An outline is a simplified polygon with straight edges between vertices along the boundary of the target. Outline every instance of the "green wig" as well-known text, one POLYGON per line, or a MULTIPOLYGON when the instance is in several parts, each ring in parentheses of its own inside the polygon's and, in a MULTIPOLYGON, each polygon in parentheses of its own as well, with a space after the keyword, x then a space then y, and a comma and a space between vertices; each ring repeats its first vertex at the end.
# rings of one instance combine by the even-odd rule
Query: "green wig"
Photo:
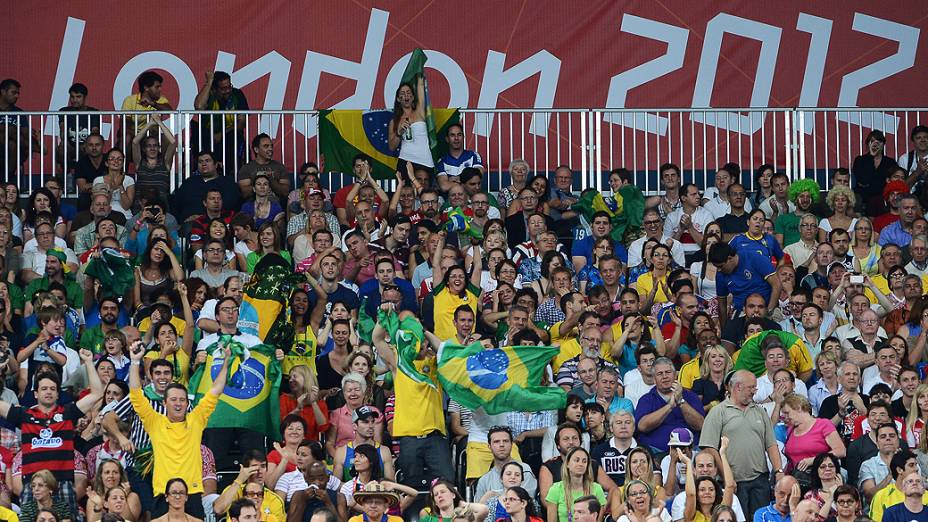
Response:
POLYGON ((791 202, 796 203, 799 193, 807 192, 810 194, 813 204, 818 202, 820 198, 820 187, 816 181, 812 179, 800 179, 792 182, 789 186, 788 197, 791 202))

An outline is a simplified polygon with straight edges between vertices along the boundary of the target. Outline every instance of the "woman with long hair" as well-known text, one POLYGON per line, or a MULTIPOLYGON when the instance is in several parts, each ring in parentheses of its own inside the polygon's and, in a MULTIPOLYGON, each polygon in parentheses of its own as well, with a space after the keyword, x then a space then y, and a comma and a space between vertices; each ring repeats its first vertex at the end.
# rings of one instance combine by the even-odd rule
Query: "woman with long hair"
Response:
POLYGON ((196 277, 185 279, 185 285, 187 289, 187 299, 190 305, 194 320, 198 319, 205 303, 211 298, 210 289, 206 282, 200 278, 196 277))
POLYGON ((657 244, 652 249, 650 258, 651 262, 651 270, 639 276, 631 286, 638 291, 642 298, 640 310, 649 311, 654 304, 662 304, 670 300, 671 293, 667 284, 667 278, 672 260, 670 248, 663 244, 657 244))
POLYGON ((394 515, 401 515, 415 500, 418 494, 415 489, 398 483, 392 480, 392 476, 386 476, 384 467, 379 451, 371 444, 362 444, 354 448, 354 460, 350 471, 351 479, 344 482, 339 490, 336 502, 340 520, 346 520, 355 514, 361 511, 360 506, 355 499, 355 493, 362 491, 373 482, 377 483, 398 494, 400 498, 399 504, 390 508, 387 514, 394 515))
POLYGON ((142 510, 140 498, 138 494, 130 490, 127 473, 119 461, 111 459, 106 459, 101 461, 93 478, 92 490, 88 491, 87 518, 88 522, 94 522, 100 519, 105 512, 117 512, 127 520, 139 520, 142 510), (114 511, 112 506, 106 510, 106 506, 110 491, 118 487, 123 495, 120 510, 114 511))
POLYGON ((146 190, 152 189, 163 195, 169 194, 171 190, 170 182, 174 158, 177 147, 177 141, 175 136, 159 117, 148 118, 147 124, 137 132, 132 141, 132 157, 136 159, 137 163, 135 175, 136 189, 140 194, 144 194, 146 190), (164 144, 158 139, 158 133, 148 133, 157 126, 164 144))
POLYGON ((403 83, 399 86, 396 92, 393 110, 393 116, 388 127, 388 145, 391 151, 397 151, 400 161, 397 167, 397 171, 405 173, 407 169, 406 163, 411 163, 420 170, 424 168, 431 174, 434 164, 429 143, 428 131, 426 123, 425 90, 425 76, 419 75, 415 84, 403 83))
POLYGON ((861 216, 856 222, 852 230, 849 253, 852 255, 854 270, 858 273, 874 276, 879 272, 879 263, 881 248, 877 243, 878 235, 874 233, 873 224, 872 220, 866 216, 861 216))
POLYGON ((837 515, 834 508, 835 493, 836 489, 843 484, 839 459, 830 453, 825 452, 816 456, 811 465, 811 488, 804 494, 804 499, 813 501, 816 505, 822 518, 826 518, 837 515))
POLYGON ((474 245, 474 265, 469 279, 463 265, 454 265, 446 269, 441 266, 441 254, 445 244, 445 239, 443 235, 434 253, 432 261, 433 273, 433 281, 441 281, 441 284, 434 285, 432 291, 434 305, 433 309, 434 332, 439 339, 450 339, 457 334, 453 321, 455 310, 462 305, 470 307, 476 316, 482 290, 479 286, 482 268, 482 257, 479 246, 474 245))
POLYGON ((654 462, 650 451, 642 447, 638 447, 631 450, 627 456, 624 482, 625 486, 615 488, 610 492, 608 502, 609 510, 613 519, 618 520, 627 512, 629 497, 626 492, 628 485, 635 481, 639 481, 647 485, 650 489, 651 505, 662 505, 667 498, 658 477, 654 472, 654 462))
POLYGON ((222 241, 225 247, 224 258, 225 261, 224 266, 230 269, 236 269, 236 255, 232 246, 233 235, 228 226, 222 218, 214 218, 209 220, 206 228, 208 236, 204 241, 204 246, 196 251, 194 255, 195 268, 200 269, 204 267, 205 242, 215 239, 222 241))
MULTIPOLYGON (((495 522, 503 522, 511 520, 513 522, 542 522, 535 508, 534 501, 525 489, 519 486, 514 486, 506 489, 499 499, 505 509, 507 516, 494 518, 495 522)), ((497 512, 490 511, 488 520, 498 514, 498 509, 497 512)))
POLYGON ((146 374, 149 369, 152 361, 158 359, 167 359, 172 365, 174 382, 186 385, 188 383, 195 335, 195 323, 187 294, 186 286, 182 283, 177 283, 176 289, 181 301, 185 324, 182 337, 178 334, 177 329, 171 321, 171 317, 164 318, 153 326, 146 334, 146 341, 151 333, 152 343, 147 350, 144 358, 146 374))
POLYGON ((655 318, 640 314, 628 314, 621 320, 622 330, 620 336, 612 345, 610 351, 610 356, 613 362, 617 365, 622 377, 638 365, 634 355, 640 347, 649 345, 655 347, 659 353, 665 353, 665 345, 664 340, 655 318))
POLYGON ((834 213, 832 216, 822 219, 819 224, 818 237, 818 242, 826 242, 829 234, 832 230, 837 229, 852 230, 857 220, 855 209, 856 205, 856 197, 853 191, 848 187, 841 185, 834 185, 829 191, 825 199, 827 205, 834 213))
POLYGON ((755 170, 753 192, 750 197, 749 200, 753 208, 759 208, 762 202, 773 196, 772 183, 772 177, 775 172, 774 167, 770 164, 763 164, 755 170))
POLYGON ((915 300, 908 314, 908 318, 897 330, 896 334, 904 338, 909 346, 914 347, 910 350, 908 363, 914 366, 923 360, 926 346, 928 343, 928 297, 922 296, 915 300))
POLYGON ((488 515, 488 508, 482 504, 466 502, 458 492, 453 483, 446 479, 442 478, 433 481, 429 489, 428 505, 419 512, 419 522, 450 522, 454 515, 455 509, 466 506, 471 508, 476 518, 482 520, 488 515))
POLYGON ((30 194, 29 200, 22 226, 23 241, 27 243, 35 237, 35 228, 38 224, 37 217, 41 214, 46 212, 51 214, 52 218, 50 222, 53 226, 56 237, 64 239, 67 238, 68 230, 68 225, 60 215, 58 201, 51 191, 43 187, 39 187, 30 194))
MULTIPOLYGON (((538 196, 536 205, 533 210, 537 213, 545 215, 550 214, 550 209, 547 202, 549 191, 548 189, 549 185, 547 177, 542 174, 534 174, 525 185, 525 187, 531 188, 538 196)), ((507 216, 513 216, 523 211, 523 204, 522 199, 516 197, 508 207, 507 212, 507 216)))
MULTIPOLYGON (((679 346, 676 350, 677 356, 683 364, 690 360, 699 356, 700 352, 698 344, 699 334, 704 330, 711 330, 720 336, 720 330, 716 322, 708 312, 703 311, 699 311, 695 313, 687 326, 687 336, 685 340, 679 338, 682 334, 682 328, 676 328, 671 338, 665 341, 669 347, 679 346)), ((675 349, 671 347, 671 352, 675 349)))
POLYGON ((855 158, 853 162, 851 171, 855 182, 853 188, 854 192, 860 195, 862 205, 867 216, 876 216, 885 212, 885 205, 883 197, 883 191, 892 173, 898 166, 895 160, 884 155, 886 140, 885 134, 879 130, 873 130, 866 136, 865 143, 866 153, 855 158))
POLYGON ((715 509, 720 505, 731 506, 737 484, 734 479, 726 454, 728 443, 728 438, 723 436, 720 443, 719 454, 721 460, 723 476, 723 483, 719 484, 715 478, 705 476, 695 477, 692 459, 684 454, 680 449, 676 448, 678 457, 686 465, 686 502, 684 510, 684 519, 693 522, 706 522, 710 520, 715 509))
POLYGON ((136 270, 136 281, 134 287, 133 298, 136 308, 151 305, 153 301, 153 296, 158 290, 166 288, 173 288, 176 283, 184 280, 184 272, 170 246, 166 240, 159 238, 152 238, 144 252, 141 264, 136 270))
POLYGON ((121 150, 114 148, 107 152, 105 157, 106 173, 102 176, 96 177, 92 183, 93 187, 104 186, 108 189, 111 195, 111 206, 113 211, 123 213, 128 220, 132 217, 131 211, 135 195, 135 180, 126 174, 125 165, 125 156, 121 150))
POLYGON ((240 211, 253 217, 256 227, 260 228, 264 223, 273 223, 278 225, 286 216, 275 195, 272 191, 269 177, 263 174, 259 174, 253 179, 254 195, 254 200, 245 202, 240 211))
POLYGON ((692 391, 698 395, 704 406, 706 413, 712 408, 725 399, 722 391, 725 377, 731 370, 733 366, 732 360, 725 348, 719 345, 707 347, 700 359, 700 378, 693 382, 692 391))
POLYGON ((913 395, 911 404, 908 415, 905 420, 905 427, 904 437, 909 447, 914 448, 920 446, 923 435, 924 426, 928 420, 928 384, 919 384, 913 395))
MULTIPOLYGON (((583 426, 584 407, 585 403, 583 399, 578 395, 568 393, 565 407, 559 410, 557 424, 548 427, 542 439, 541 456, 542 462, 545 462, 560 455, 556 446, 555 437, 558 427, 565 422, 572 423, 578 427, 583 426)), ((581 446, 589 450, 590 448, 590 434, 582 430, 581 435, 581 446)))
POLYGON ((291 294, 289 316, 294 329, 294 336, 293 343, 281 362, 283 376, 287 378, 293 368, 300 365, 308 366, 311 370, 316 371, 316 358, 319 352, 318 338, 319 326, 324 316, 328 301, 328 295, 321 287, 315 277, 310 277, 306 279, 315 292, 317 299, 316 303, 311 309, 308 291, 302 288, 296 288, 291 294))
POLYGON ((570 450, 564 459, 561 469, 561 481, 552 484, 545 499, 547 506, 547 521, 568 522, 573 511, 573 503, 578 498, 589 495, 595 495, 603 505, 606 499, 603 488, 594 479, 589 453, 581 447, 577 447, 570 450))
POLYGON ((247 256, 246 260, 247 264, 246 270, 249 274, 253 273, 259 261, 266 255, 271 253, 280 255, 286 261, 292 265, 292 259, 289 252, 280 249, 282 243, 279 230, 274 222, 267 222, 258 228, 258 245, 256 250, 247 256))
MULTIPOLYGON (((524 481, 524 470, 521 463, 514 461, 510 461, 499 470, 502 489, 498 490, 488 489, 478 502, 486 505, 489 513, 486 520, 496 520, 498 517, 503 518, 507 515, 506 507, 502 499, 509 489, 515 487, 521 487, 524 481)), ((534 512, 534 505, 531 510, 534 512)))
MULTIPOLYGON (((706 261, 697 261, 690 265, 689 271, 696 283, 697 289, 697 294, 706 299, 717 299, 716 278, 718 270, 713 264, 706 261)), ((707 233, 703 235, 703 240, 701 246, 704 252, 708 252, 713 245, 722 241, 721 235, 707 233)))
MULTIPOLYGON (((107 374, 112 373, 114 378, 104 385, 104 396, 77 424, 83 444, 80 444, 85 448, 91 448, 87 453, 88 457, 95 446, 102 445, 103 450, 109 448, 111 444, 105 439, 100 410, 111 403, 120 401, 127 396, 129 392, 128 385, 123 381, 115 379, 115 367, 109 359, 104 358, 98 360, 96 364, 101 381, 104 373, 103 368, 107 374)), ((122 451, 114 449, 115 453, 122 451)), ((92 464, 88 458, 88 465, 92 464)))
POLYGON ((300 365, 292 368, 288 377, 289 391, 280 394, 279 400, 281 417, 286 418, 292 415, 298 415, 304 420, 304 439, 309 440, 318 440, 321 434, 329 430, 328 417, 329 412, 323 396, 321 397, 317 379, 315 374, 308 366, 300 365))

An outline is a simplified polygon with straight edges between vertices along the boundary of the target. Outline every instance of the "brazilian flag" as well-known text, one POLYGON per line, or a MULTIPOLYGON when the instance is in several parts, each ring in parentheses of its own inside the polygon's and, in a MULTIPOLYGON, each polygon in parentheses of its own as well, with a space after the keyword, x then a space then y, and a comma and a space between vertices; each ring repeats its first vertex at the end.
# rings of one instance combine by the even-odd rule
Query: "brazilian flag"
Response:
POLYGON ((627 244, 638 237, 642 223, 645 200, 641 189, 634 185, 625 185, 614 196, 605 196, 600 192, 593 189, 588 189, 583 192, 578 202, 572 205, 571 209, 581 214, 588 222, 592 222, 592 215, 600 210, 608 213, 612 224, 611 237, 615 242, 627 244))
POLYGON ((292 345, 295 334, 292 323, 288 319, 289 297, 294 288, 306 281, 303 275, 294 273, 289 264, 277 254, 268 254, 261 259, 244 290, 241 316, 247 311, 244 317, 249 325, 254 327, 255 333, 264 342, 288 351, 292 345))
POLYGON ((215 411, 210 417, 207 428, 244 428, 264 433, 273 440, 279 440, 280 414, 278 400, 281 377, 280 363, 275 359, 275 347, 264 344, 248 348, 233 340, 232 336, 226 335, 207 349, 207 361, 192 374, 188 388, 196 404, 209 390, 223 365, 222 347, 229 345, 233 351, 226 384, 215 411))
POLYGON ((566 406, 566 394, 561 388, 544 386, 540 384, 546 366, 559 352, 559 347, 523 346, 510 346, 486 350, 479 342, 466 346, 445 344, 438 365, 439 380, 449 396, 467 408, 474 409, 481 407, 490 415, 511 411, 539 411, 560 409, 566 406))
MULTIPOLYGON (((372 175, 377 179, 394 179, 397 165, 397 153, 388 149, 388 127, 393 115, 392 111, 385 110, 373 111, 351 110, 321 110, 319 117, 319 129, 320 149, 325 161, 325 170, 352 173, 352 162, 355 155, 359 153, 367 154, 372 160, 372 175)), ((451 124, 460 122, 459 109, 432 109, 438 135, 445 133, 451 124)), ((432 149, 434 159, 440 159, 447 151, 447 143, 440 139, 437 146, 432 149)))
POLYGON ((769 335, 776 335, 787 349, 790 359, 790 366, 802 367, 807 365, 811 367, 810 355, 803 341, 798 336, 786 331, 774 330, 765 330, 745 340, 742 344, 741 348, 736 354, 736 359, 733 365, 733 370, 747 370, 759 377, 767 371, 765 366, 764 357, 760 349, 762 341, 769 335))
POLYGON ((414 317, 408 316, 401 320, 396 312, 379 310, 377 321, 386 330, 388 337, 396 347, 397 353, 397 367, 404 375, 415 382, 436 388, 436 384, 430 376, 421 372, 416 368, 414 363, 418 356, 424 336, 424 329, 421 323, 414 317))

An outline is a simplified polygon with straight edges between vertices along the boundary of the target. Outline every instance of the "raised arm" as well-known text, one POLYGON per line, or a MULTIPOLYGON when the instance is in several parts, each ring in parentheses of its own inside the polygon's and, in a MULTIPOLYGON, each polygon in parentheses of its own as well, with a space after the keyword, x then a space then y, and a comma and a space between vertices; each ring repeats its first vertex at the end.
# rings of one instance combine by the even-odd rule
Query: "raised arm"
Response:
POLYGON ((223 350, 223 363, 221 369, 214 379, 211 387, 209 393, 216 396, 222 395, 226 382, 231 356, 231 350, 227 345, 223 350))
POLYGON ((175 285, 176 290, 179 294, 182 306, 185 323, 185 328, 183 334, 183 342, 182 349, 189 357, 192 352, 195 334, 195 323, 192 310, 187 294, 187 286, 182 282, 177 282, 175 285))
POLYGON ((129 385, 130 389, 136 389, 141 388, 141 378, 139 374, 138 368, 144 355, 144 347, 141 341, 137 341, 131 346, 129 356, 130 356, 129 385))
POLYGON ((90 387, 90 392, 75 403, 82 412, 87 413, 94 405, 98 401, 103 397, 104 387, 94 366, 93 353, 85 349, 81 349, 79 355, 87 374, 90 387))
POLYGON ((436 284, 444 279, 444 270, 440 267, 441 255, 445 245, 446 239, 446 234, 442 230, 439 234, 440 239, 433 253, 431 261, 432 267, 432 274, 433 288, 438 285, 436 284))
POLYGON ((396 353, 386 339, 387 332, 379 322, 377 322, 372 332, 372 341, 377 351, 377 353, 389 368, 395 373, 397 364, 396 357, 397 357, 396 353))
MULTIPOLYGON (((723 504, 728 505, 732 505, 733 498, 737 485, 734 478, 732 470, 726 456, 726 451, 729 444, 729 438, 723 435, 720 440, 720 447, 719 452, 722 468, 724 485, 723 486, 723 504)), ((689 489, 687 493, 689 496, 689 489)))
POLYGON ((206 110, 208 101, 212 86, 214 75, 214 71, 207 71, 204 76, 204 81, 194 101, 194 106, 196 110, 206 110))
MULTIPOLYGON (((426 117, 426 101, 425 80, 424 71, 423 74, 418 77, 417 82, 417 105, 416 110, 418 117, 423 121, 426 117)), ((478 517, 479 519, 484 517, 478 517)))
POLYGON ((163 156, 164 163, 167 167, 170 170, 177 147, 177 139, 170 129, 163 123, 160 118, 156 118, 155 120, 161 131, 163 139, 167 144, 164 149, 163 156))
POLYGON ((477 243, 473 245, 473 258, 472 269, 470 279, 470 284, 477 288, 481 288, 482 270, 483 262, 480 244, 477 243))
POLYGON ((317 301, 310 315, 310 327, 314 333, 318 332, 320 323, 325 315, 325 311, 328 300, 328 294, 318 282, 316 278, 307 272, 307 280, 311 287, 315 290, 317 297, 317 301))
MULTIPOLYGON (((674 448, 678 459, 684 462, 686 470, 685 499, 684 520, 694 520, 697 508, 695 480, 692 463, 692 459, 688 457, 678 448, 674 448)), ((669 472, 672 476, 676 473, 672 465, 669 472)))

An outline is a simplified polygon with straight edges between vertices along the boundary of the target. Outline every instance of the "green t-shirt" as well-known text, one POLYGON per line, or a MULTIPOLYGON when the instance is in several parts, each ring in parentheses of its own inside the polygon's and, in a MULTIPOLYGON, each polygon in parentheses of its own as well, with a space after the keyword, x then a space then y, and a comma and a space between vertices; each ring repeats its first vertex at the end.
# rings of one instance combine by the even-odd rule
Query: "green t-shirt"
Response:
MULTIPOLYGON (((64 285, 66 289, 66 296, 68 304, 71 308, 80 309, 83 305, 83 291, 78 283, 72 277, 65 277, 64 281, 64 285)), ((27 287, 24 294, 25 299, 31 300, 37 292, 47 290, 50 283, 47 276, 33 280, 27 287)))
POLYGON ((783 243, 781 246, 784 248, 791 244, 800 241, 799 226, 801 216, 794 213, 780 215, 774 223, 775 233, 783 235, 783 243))
POLYGON ((102 329, 102 325, 98 325, 91 328, 86 328, 80 337, 79 348, 88 350, 97 355, 104 353, 104 343, 105 335, 102 329))
MULTIPOLYGON (((247 273, 252 274, 256 266, 263 256, 257 252, 252 252, 246 257, 247 273)), ((282 258, 289 262, 292 266, 293 263, 291 255, 288 251, 280 251, 279 254, 282 258)))
MULTIPOLYGON (((565 501, 564 482, 560 481, 553 484, 550 488, 545 500, 548 504, 556 504, 558 509, 558 521, 547 521, 550 522, 567 522, 571 519, 568 516, 567 505, 565 501)), ((591 494, 595 496, 599 501, 601 505, 606 505, 606 497, 603 489, 599 484, 594 482, 592 485, 591 494)), ((583 490, 571 491, 572 501, 575 501, 584 495, 583 490)))

